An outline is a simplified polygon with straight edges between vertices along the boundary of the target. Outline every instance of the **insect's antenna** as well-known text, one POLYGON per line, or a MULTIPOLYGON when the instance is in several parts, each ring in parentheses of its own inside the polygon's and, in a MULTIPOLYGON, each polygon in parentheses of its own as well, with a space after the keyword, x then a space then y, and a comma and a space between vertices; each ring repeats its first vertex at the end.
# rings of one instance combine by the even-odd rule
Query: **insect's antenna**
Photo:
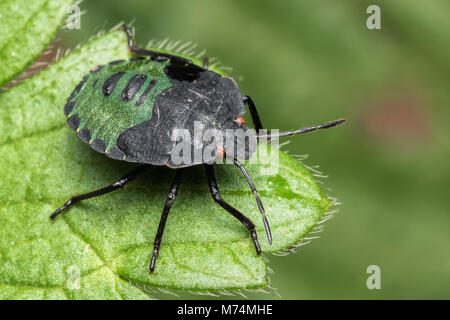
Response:
POLYGON ((337 120, 318 125, 305 127, 294 131, 289 131, 274 133, 273 134, 269 133, 258 134, 257 137, 259 139, 268 139, 276 137, 282 137, 306 133, 317 130, 322 129, 327 129, 341 124, 345 122, 347 120, 343 119, 339 119, 337 120))
POLYGON ((267 219, 265 215, 265 211, 262 203, 258 193, 248 173, 241 163, 235 158, 234 159, 234 164, 240 169, 251 189, 254 195, 259 209, 262 216, 263 221, 267 237, 269 244, 272 244, 272 237, 270 227, 267 219))

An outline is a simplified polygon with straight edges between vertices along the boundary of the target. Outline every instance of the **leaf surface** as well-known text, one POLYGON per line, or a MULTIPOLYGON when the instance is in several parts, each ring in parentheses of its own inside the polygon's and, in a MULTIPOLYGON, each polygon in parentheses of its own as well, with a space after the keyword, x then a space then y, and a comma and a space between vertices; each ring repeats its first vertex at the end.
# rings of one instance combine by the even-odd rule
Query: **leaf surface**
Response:
POLYGON ((68 13, 73 0, 1 0, 0 6, 0 87, 11 80, 30 65, 45 49, 52 40, 68 13))
MULTIPOLYGON (((92 67, 113 60, 130 58, 125 37, 122 31, 112 31, 89 42, 40 73, 0 95, 0 168, 2 175, 0 182, 0 298, 23 298, 116 299, 149 298, 145 286, 155 286, 174 289, 193 290, 251 289, 265 287, 268 283, 267 267, 263 257, 257 257, 248 232, 241 223, 214 203, 209 193, 203 167, 188 168, 183 176, 183 183, 168 218, 160 254, 154 274, 149 274, 148 267, 153 247, 153 241, 174 171, 165 167, 152 167, 142 176, 122 190, 77 204, 51 223, 48 216, 72 195, 90 191, 111 183, 134 168, 132 164, 113 160, 93 150, 79 139, 67 125, 62 109, 66 99, 85 73, 92 67)), ((328 209, 329 202, 310 173, 294 159, 282 152, 261 143, 260 151, 268 149, 268 155, 260 155, 260 163, 245 165, 260 193, 272 228, 273 242, 271 246, 267 243, 260 215, 253 195, 240 172, 234 165, 216 165, 217 179, 224 199, 240 210, 255 222, 264 253, 276 252, 290 247, 301 239, 320 219, 328 209)))

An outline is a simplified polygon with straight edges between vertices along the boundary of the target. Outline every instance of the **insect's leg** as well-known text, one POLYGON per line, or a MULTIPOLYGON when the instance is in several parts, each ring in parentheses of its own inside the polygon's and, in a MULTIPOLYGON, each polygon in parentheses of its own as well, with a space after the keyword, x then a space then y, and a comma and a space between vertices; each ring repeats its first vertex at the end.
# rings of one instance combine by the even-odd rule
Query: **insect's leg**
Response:
POLYGON ((254 243, 255 248, 258 255, 262 254, 261 253, 261 249, 256 232, 254 223, 250 219, 245 216, 239 211, 230 205, 225 201, 224 201, 220 195, 219 189, 216 180, 215 173, 213 165, 209 165, 205 165, 209 188, 210 192, 214 200, 218 204, 229 213, 239 220, 250 232, 251 237, 254 243))
POLYGON ((178 191, 181 181, 182 169, 178 169, 175 174, 174 179, 169 191, 165 204, 161 217, 156 236, 154 242, 154 246, 153 253, 150 264, 150 272, 153 272, 154 270, 156 260, 159 254, 159 250, 165 226, 168 216, 170 210, 178 191))
POLYGON ((105 187, 84 194, 72 196, 68 201, 66 201, 64 205, 59 208, 51 214, 50 219, 54 219, 61 213, 79 201, 99 196, 116 190, 124 187, 128 183, 138 177, 141 172, 143 172, 146 167, 144 164, 128 174, 119 179, 115 182, 105 187))
POLYGON ((343 119, 338 119, 340 120, 336 120, 322 124, 318 125, 305 127, 297 130, 291 131, 280 132, 272 134, 269 133, 265 134, 260 134, 256 137, 259 139, 263 138, 264 139, 270 139, 274 137, 282 137, 306 133, 317 130, 322 129, 327 129, 341 124, 345 122, 347 120, 343 119))
POLYGON ((259 133, 263 128, 258 112, 254 103, 251 97, 247 95, 244 95, 243 98, 243 102, 248 105, 248 106, 253 122, 254 123, 256 132, 259 133))
POLYGON ((208 57, 204 57, 203 60, 203 69, 207 70, 209 66, 209 59, 208 57))
POLYGON ((188 59, 166 53, 149 50, 142 48, 138 47, 135 45, 131 28, 128 25, 124 24, 122 26, 123 31, 126 33, 127 37, 128 46, 130 51, 138 55, 150 56, 154 58, 155 60, 160 61, 165 61, 169 59, 178 61, 185 64, 192 64, 192 61, 188 59))
POLYGON ((267 237, 269 244, 272 244, 272 237, 270 227, 267 219, 265 215, 265 211, 259 195, 256 188, 247 171, 243 165, 235 158, 234 159, 234 164, 240 169, 251 189, 254 195, 259 209, 262 216, 263 221, 267 237))

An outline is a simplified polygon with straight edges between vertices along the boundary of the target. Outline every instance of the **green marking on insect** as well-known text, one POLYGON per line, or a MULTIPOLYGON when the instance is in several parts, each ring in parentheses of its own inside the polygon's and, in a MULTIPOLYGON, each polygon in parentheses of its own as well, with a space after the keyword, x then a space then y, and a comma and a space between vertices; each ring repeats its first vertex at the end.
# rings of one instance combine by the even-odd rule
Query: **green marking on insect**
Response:
POLYGON ((135 126, 151 118, 154 103, 157 96, 163 91, 172 85, 163 70, 169 62, 156 62, 149 59, 133 59, 119 64, 109 64, 97 70, 92 71, 79 89, 74 95, 71 100, 74 104, 73 110, 71 111, 70 116, 76 115, 80 118, 79 129, 87 128, 90 132, 91 140, 99 139, 104 141, 108 150, 116 146, 119 135, 127 129, 135 126), (129 101, 123 99, 121 95, 125 87, 130 80, 139 75, 143 75, 142 78, 147 77, 138 90, 129 101), (104 85, 108 78, 117 73, 123 73, 110 95, 105 96, 103 89, 104 85), (152 89, 146 92, 146 97, 141 104, 137 104, 137 101, 150 85, 152 89))

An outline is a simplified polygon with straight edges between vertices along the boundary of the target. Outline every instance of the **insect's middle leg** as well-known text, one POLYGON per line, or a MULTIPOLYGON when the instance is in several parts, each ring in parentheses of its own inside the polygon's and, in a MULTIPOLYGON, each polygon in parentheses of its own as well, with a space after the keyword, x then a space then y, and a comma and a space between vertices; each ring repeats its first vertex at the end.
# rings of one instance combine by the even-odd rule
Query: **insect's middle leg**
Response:
POLYGON ((252 118, 253 124, 254 122, 256 132, 259 133, 259 131, 263 129, 263 126, 260 119, 258 112, 254 103, 251 97, 247 95, 244 95, 243 98, 243 102, 248 105, 249 110, 252 118))
POLYGON ((65 202, 65 204, 56 210, 51 214, 50 219, 54 219, 61 213, 79 201, 95 197, 109 193, 123 187, 131 181, 137 178, 142 171, 148 166, 142 165, 136 169, 128 174, 119 179, 115 182, 105 187, 84 194, 73 196, 65 202))
POLYGON ((150 272, 154 271, 156 259, 157 259, 159 254, 159 250, 165 226, 168 216, 170 210, 178 191, 179 187, 181 183, 181 179, 182 169, 177 169, 173 182, 169 191, 161 217, 156 236, 154 242, 154 246, 153 253, 150 264, 150 272))
POLYGON ((220 194, 216 179, 213 165, 205 165, 210 192, 214 200, 218 204, 229 213, 239 220, 250 232, 251 237, 254 243, 255 248, 258 255, 262 254, 261 253, 261 249, 256 232, 254 223, 248 218, 239 211, 233 207, 224 200, 222 198, 220 194))

